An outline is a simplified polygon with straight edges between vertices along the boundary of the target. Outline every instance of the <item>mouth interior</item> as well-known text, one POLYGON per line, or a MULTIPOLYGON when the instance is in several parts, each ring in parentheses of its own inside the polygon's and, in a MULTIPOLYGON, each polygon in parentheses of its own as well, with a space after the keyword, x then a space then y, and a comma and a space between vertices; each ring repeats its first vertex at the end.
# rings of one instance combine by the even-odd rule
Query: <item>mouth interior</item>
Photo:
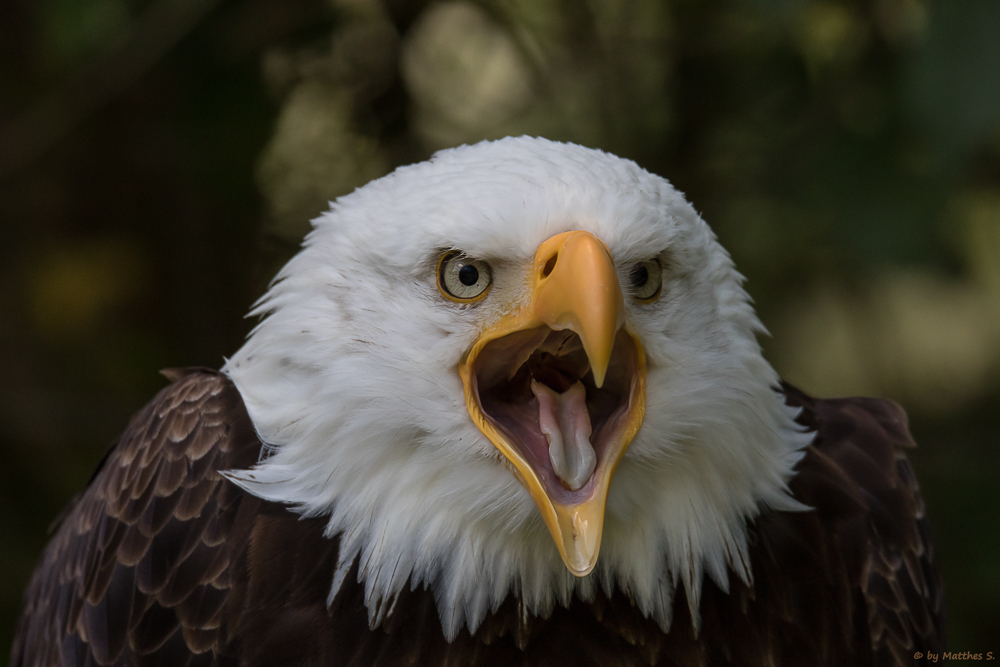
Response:
POLYGON ((635 346, 630 335, 623 330, 618 331, 603 386, 596 388, 589 361, 579 336, 570 330, 556 331, 543 326, 504 336, 487 344, 476 359, 474 371, 477 401, 484 416, 501 432, 535 472, 552 500, 567 505, 577 504, 589 498, 594 491, 601 470, 612 464, 620 445, 618 435, 625 423, 636 378, 635 346))

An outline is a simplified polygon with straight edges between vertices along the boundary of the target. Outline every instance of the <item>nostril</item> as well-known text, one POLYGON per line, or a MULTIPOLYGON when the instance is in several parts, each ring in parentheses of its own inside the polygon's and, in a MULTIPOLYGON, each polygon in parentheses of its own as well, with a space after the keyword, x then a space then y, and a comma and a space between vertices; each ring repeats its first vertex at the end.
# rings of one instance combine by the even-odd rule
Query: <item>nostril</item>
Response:
POLYGON ((543 268, 541 273, 541 277, 545 278, 549 276, 553 270, 558 258, 558 253, 555 253, 548 259, 543 268))

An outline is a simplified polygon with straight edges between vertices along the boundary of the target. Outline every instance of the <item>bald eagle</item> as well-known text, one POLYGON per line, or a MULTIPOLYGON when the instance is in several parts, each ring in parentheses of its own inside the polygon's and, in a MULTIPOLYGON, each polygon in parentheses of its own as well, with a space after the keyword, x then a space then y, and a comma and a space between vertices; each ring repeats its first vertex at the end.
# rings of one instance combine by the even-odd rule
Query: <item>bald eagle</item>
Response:
POLYGON ((171 382, 137 415, 71 507, 45 550, 25 595, 11 662, 17 667, 105 665, 523 665, 909 665, 943 646, 943 596, 923 502, 904 450, 913 446, 904 412, 890 401, 859 398, 818 400, 780 381, 755 341, 762 329, 734 265, 705 222, 667 181, 608 153, 540 139, 512 138, 440 152, 427 162, 399 169, 335 201, 251 313, 262 320, 222 369, 169 370, 171 382))

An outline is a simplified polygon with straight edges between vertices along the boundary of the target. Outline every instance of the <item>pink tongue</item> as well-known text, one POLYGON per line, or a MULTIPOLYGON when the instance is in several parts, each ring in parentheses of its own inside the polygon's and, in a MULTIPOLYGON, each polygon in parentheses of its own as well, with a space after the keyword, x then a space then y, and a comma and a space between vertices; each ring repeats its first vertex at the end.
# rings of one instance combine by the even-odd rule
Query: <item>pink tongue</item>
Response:
POLYGON ((531 379, 531 389, 539 404, 539 425, 549 444, 549 458, 556 474, 569 489, 578 490, 591 478, 596 466, 596 454, 589 440, 592 428, 585 402, 585 387, 578 381, 563 393, 558 393, 546 385, 531 379))

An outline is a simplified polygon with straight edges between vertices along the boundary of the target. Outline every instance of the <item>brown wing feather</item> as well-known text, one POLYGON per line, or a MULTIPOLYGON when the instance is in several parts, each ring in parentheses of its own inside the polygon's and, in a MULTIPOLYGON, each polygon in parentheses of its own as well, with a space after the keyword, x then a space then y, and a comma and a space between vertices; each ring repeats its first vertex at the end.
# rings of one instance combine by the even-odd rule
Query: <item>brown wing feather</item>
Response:
MULTIPOLYGON (((818 433, 790 486, 796 498, 817 510, 797 516, 775 513, 762 522, 761 532, 766 543, 772 531, 791 528, 810 531, 825 570, 846 590, 853 591, 853 600, 844 599, 839 606, 842 615, 851 612, 852 625, 842 625, 840 635, 858 656, 870 655, 865 664, 882 665, 925 664, 913 655, 941 652, 944 646, 944 591, 935 562, 929 524, 916 479, 904 451, 915 446, 908 429, 905 411, 889 400, 860 398, 817 400, 786 384, 784 390, 789 404, 803 407, 800 422, 818 433)), ((826 641, 833 644, 838 639, 832 632, 826 641)), ((787 567, 787 562, 773 562, 774 567, 787 567)), ((831 628, 837 623, 832 618, 824 623, 831 628)))
POLYGON ((200 664, 197 654, 222 647, 220 611, 228 595, 230 556, 227 543, 245 496, 218 474, 217 470, 253 464, 261 448, 238 393, 223 375, 201 371, 176 377, 135 419, 102 463, 85 492, 76 499, 43 554, 27 591, 13 650, 12 666, 47 667, 58 665, 135 665, 155 663, 175 665, 200 664))
POLYGON ((489 614, 473 636, 463 630, 453 642, 444 641, 433 593, 405 587, 382 626, 370 629, 356 563, 331 607, 325 604, 340 541, 323 536, 324 519, 306 519, 241 492, 218 475, 217 470, 252 465, 261 449, 238 394, 226 377, 206 371, 179 378, 138 416, 69 513, 47 549, 28 589, 14 650, 14 667, 65 665, 428 665, 524 666, 561 664, 614 666, 783 665, 909 665, 915 652, 939 651, 943 644, 943 600, 920 493, 903 451, 912 445, 902 410, 890 402, 869 399, 815 400, 785 385, 787 401, 802 408, 801 423, 817 432, 791 483, 792 494, 815 510, 807 512, 765 512, 750 527, 753 588, 732 580, 728 593, 706 580, 702 593, 700 626, 696 631, 682 590, 675 598, 673 627, 666 635, 620 591, 556 608, 547 619, 525 614, 514 597, 489 614))

